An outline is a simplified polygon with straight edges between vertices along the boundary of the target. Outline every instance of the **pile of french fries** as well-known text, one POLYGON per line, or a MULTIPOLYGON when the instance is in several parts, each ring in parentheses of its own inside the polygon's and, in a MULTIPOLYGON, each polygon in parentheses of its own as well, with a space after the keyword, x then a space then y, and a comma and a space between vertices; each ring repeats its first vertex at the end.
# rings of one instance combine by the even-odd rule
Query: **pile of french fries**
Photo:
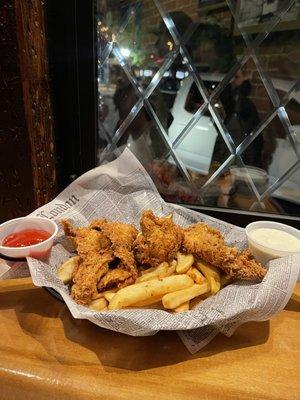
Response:
MULTIPOLYGON (((116 290, 106 291, 99 294, 100 297, 89 304, 90 308, 97 311, 103 311, 136 308, 155 308, 168 310, 176 313, 180 312, 187 311, 201 301, 209 296, 217 293, 222 287, 228 283, 222 278, 218 269, 208 263, 201 261, 196 261, 192 254, 177 253, 177 257, 170 263, 164 262, 155 268, 151 268, 141 272, 135 283, 126 287, 116 290)), ((78 255, 70 259, 60 266, 57 273, 58 277, 65 283, 71 282, 73 270, 78 261, 78 255)))

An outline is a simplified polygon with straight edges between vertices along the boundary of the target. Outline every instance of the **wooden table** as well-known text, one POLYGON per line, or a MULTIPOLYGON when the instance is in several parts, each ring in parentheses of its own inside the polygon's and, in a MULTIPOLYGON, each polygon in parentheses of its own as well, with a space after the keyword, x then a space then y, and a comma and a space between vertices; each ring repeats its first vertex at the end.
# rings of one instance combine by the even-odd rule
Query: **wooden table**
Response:
POLYGON ((64 304, 54 299, 44 289, 29 289, 9 292, 0 294, 0 400, 15 400, 116 399, 144 400, 149 399, 202 399, 261 399, 300 399, 300 284, 283 312, 270 321, 258 323, 248 323, 239 328, 230 339, 220 335, 196 355, 191 355, 185 348, 175 332, 162 332, 154 336, 135 338, 101 329, 87 321, 74 320, 64 304))

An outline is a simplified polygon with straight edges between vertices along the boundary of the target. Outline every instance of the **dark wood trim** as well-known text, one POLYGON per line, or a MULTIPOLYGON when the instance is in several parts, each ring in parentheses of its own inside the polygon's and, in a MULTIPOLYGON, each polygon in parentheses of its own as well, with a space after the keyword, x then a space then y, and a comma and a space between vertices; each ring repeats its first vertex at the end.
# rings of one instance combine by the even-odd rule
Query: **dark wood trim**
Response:
POLYGON ((95 167, 96 163, 97 133, 97 108, 98 104, 97 97, 98 90, 97 87, 96 64, 96 39, 95 16, 95 0, 86 0, 84 1, 76 0, 76 33, 77 39, 78 81, 78 86, 80 113, 81 147, 82 167, 81 174, 95 167))
POLYGON ((35 208, 34 192, 32 176, 32 171, 30 153, 30 145, 27 133, 27 127, 23 103, 22 88, 22 84, 20 76, 19 51, 16 30, 16 20, 15 15, 14 0, 5 0, 0 3, 0 52, 1 56, 0 63, 0 119, 1 123, 0 130, 0 222, 20 216, 26 215, 35 208))
POLYGON ((45 28, 44 19, 44 2, 41 0, 15 0, 15 8, 17 27, 17 35, 19 50, 20 73, 21 77, 23 92, 23 101, 26 120, 27 130, 30 146, 34 192, 35 206, 38 207, 49 201, 55 196, 56 188, 55 151, 53 136, 53 132, 52 111, 50 98, 48 74, 48 64, 46 48, 45 28))
POLYGON ((64 0, 62 5, 61 0, 45 0, 45 14, 51 95, 54 115, 54 131, 55 135, 58 191, 63 190, 75 177, 79 176, 96 165, 97 122, 97 115, 96 111, 97 103, 95 44, 94 11, 95 4, 94 0, 64 0))

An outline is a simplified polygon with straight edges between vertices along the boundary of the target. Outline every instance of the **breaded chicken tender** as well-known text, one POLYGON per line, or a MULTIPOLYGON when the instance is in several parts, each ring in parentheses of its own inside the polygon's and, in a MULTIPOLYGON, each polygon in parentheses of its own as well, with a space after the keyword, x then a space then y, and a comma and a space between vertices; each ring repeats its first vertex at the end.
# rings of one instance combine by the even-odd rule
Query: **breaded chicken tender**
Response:
POLYGON ((237 248, 225 246, 225 243, 223 237, 219 231, 203 223, 198 223, 188 227, 183 230, 183 247, 187 252, 198 256, 198 257, 211 264, 218 267, 223 264, 232 261, 237 256, 238 252, 237 248))
POLYGON ((239 255, 232 263, 225 264, 221 267, 226 274, 236 279, 250 280, 258 278, 261 279, 266 275, 267 270, 261 266, 261 264, 256 261, 248 249, 239 255))
POLYGON ((138 231, 134 226, 129 224, 110 222, 102 219, 92 221, 88 228, 74 228, 70 222, 65 220, 62 222, 66 235, 72 238, 76 245, 77 252, 80 257, 80 261, 78 265, 74 270, 72 279, 74 284, 71 290, 72 296, 77 303, 84 304, 88 304, 93 300, 99 296, 99 292, 107 289, 123 287, 134 282, 137 276, 137 271, 136 262, 134 258, 132 247, 138 231))
POLYGON ((198 223, 183 230, 183 249, 188 253, 192 253, 197 257, 219 268, 232 278, 237 279, 248 279, 263 278, 267 271, 257 262, 254 259, 249 251, 245 251, 240 254, 238 249, 234 247, 230 247, 225 245, 224 239, 219 231, 202 223, 198 223))
POLYGON ((87 228, 76 228, 76 234, 74 238, 77 247, 77 251, 78 255, 83 256, 87 255, 89 253, 94 252, 98 252, 101 250, 106 250, 110 248, 110 240, 101 232, 87 228))
POLYGON ((93 220, 88 228, 100 231, 110 240, 113 247, 116 248, 120 247, 125 248, 131 250, 135 239, 138 233, 137 229, 132 225, 118 222, 114 222, 102 220, 93 220))
POLYGON ((180 248, 182 240, 182 231, 180 227, 176 225, 170 217, 156 217, 151 210, 146 210, 143 214, 140 222, 142 233, 137 236, 134 246, 134 254, 137 261, 141 264, 154 267, 165 261, 169 262, 173 260, 180 248))
POLYGON ((110 251, 105 251, 107 252, 97 254, 96 251, 85 255, 81 260, 77 267, 75 267, 73 274, 73 285, 71 290, 71 294, 73 298, 77 303, 82 304, 89 304, 93 300, 99 297, 97 286, 99 281, 108 271, 109 267, 109 263, 113 258, 113 253, 110 251))
POLYGON ((98 284, 98 288, 100 292, 104 290, 107 290, 113 288, 117 288, 119 289, 134 283, 136 278, 136 277, 132 275, 132 273, 123 269, 118 268, 116 269, 108 270, 108 271, 99 282, 98 284))
POLYGON ((64 230, 65 235, 69 237, 74 237, 76 234, 76 230, 73 226, 70 221, 66 219, 63 219, 59 221, 62 225, 64 230))
POLYGON ((134 242, 138 233, 137 229, 133 225, 129 224, 122 223, 116 222, 112 222, 100 220, 93 220, 90 225, 90 229, 95 230, 95 229, 99 230, 100 228, 100 233, 104 235, 108 239, 110 243, 110 248, 114 251, 114 256, 120 260, 122 265, 123 269, 130 271, 134 274, 137 272, 136 267, 136 263, 133 254, 132 250, 134 242))
POLYGON ((174 223, 171 216, 156 217, 150 209, 143 212, 140 222, 141 230, 140 234, 133 225, 119 222, 114 222, 103 219, 93 220, 88 227, 80 227, 76 228, 67 220, 62 221, 65 233, 74 243, 79 257, 72 273, 72 280, 71 295, 78 304, 88 305, 94 300, 100 297, 103 291, 121 288, 132 284, 136 281, 138 274, 138 268, 143 269, 150 267, 155 267, 164 262, 170 263, 176 258, 178 252, 193 255, 192 262, 204 261, 220 269, 223 273, 222 280, 227 282, 236 279, 243 279, 247 280, 265 277, 266 271, 253 257, 249 251, 240 252, 236 247, 226 246, 223 236, 218 230, 203 223, 197 223, 186 228, 182 228, 174 223))

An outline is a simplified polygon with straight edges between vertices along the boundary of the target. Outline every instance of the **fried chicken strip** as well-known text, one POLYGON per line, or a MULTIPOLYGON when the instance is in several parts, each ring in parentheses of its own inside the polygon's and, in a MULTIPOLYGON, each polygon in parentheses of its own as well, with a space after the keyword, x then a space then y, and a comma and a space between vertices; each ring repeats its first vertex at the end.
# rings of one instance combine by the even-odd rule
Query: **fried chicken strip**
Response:
POLYGON ((74 228, 70 221, 65 219, 60 220, 60 222, 62 224, 64 231, 64 232, 66 236, 70 236, 72 237, 76 236, 76 228, 74 228))
POLYGON ((198 223, 183 230, 183 247, 186 252, 194 254, 197 257, 219 268, 234 279, 248 279, 263 278, 267 271, 258 263, 254 259, 249 251, 245 251, 239 254, 238 248, 226 246, 223 237, 219 231, 202 223, 198 223))
POLYGON ((103 219, 99 219, 91 222, 89 228, 74 228, 70 222, 66 220, 62 221, 65 232, 75 242, 78 254, 81 258, 78 266, 73 273, 73 280, 74 284, 71 291, 72 296, 77 303, 84 304, 88 304, 99 295, 99 291, 105 290, 108 288, 117 288, 125 286, 134 282, 137 276, 137 272, 136 263, 133 254, 132 247, 138 231, 133 225, 110 222, 103 219))
MULTIPOLYGON (((133 251, 132 251, 134 242, 137 235, 139 231, 132 225, 119 222, 114 222, 98 220, 91 221, 90 228, 93 229, 99 229, 102 234, 110 240, 111 244, 111 248, 114 252, 115 260, 118 259, 119 261, 118 269, 129 272, 133 279, 134 282, 137 277, 137 272, 136 262, 133 255, 133 251)), ((99 286, 100 287, 104 286, 104 290, 107 286, 111 286, 111 281, 104 285, 102 281, 99 286)), ((114 273, 114 281, 116 281, 116 275, 118 274, 114 273)), ((123 284, 124 279, 120 278, 120 282, 123 284)), ((119 274, 120 277, 125 274, 119 274)), ((115 282, 117 287, 119 283, 115 282)))
POLYGON ((142 233, 137 236, 134 245, 134 251, 135 257, 139 263, 154 267, 165 261, 169 262, 173 260, 180 248, 182 240, 182 231, 180 227, 176 225, 170 217, 156 217, 151 210, 147 210, 143 214, 140 222, 142 233))
POLYGON ((110 249, 111 242, 102 232, 87 228, 76 228, 76 235, 74 239, 76 243, 77 247, 77 251, 78 255, 83 256, 92 253, 99 253, 100 250, 106 250, 110 249))
POLYGON ((221 267, 225 273, 232 277, 236 279, 242 279, 246 280, 257 279, 257 278, 262 279, 266 274, 267 270, 261 266, 261 264, 256 261, 248 249, 239 255, 232 263, 225 264, 221 267))
POLYGON ((120 247, 122 248, 126 248, 129 250, 131 250, 135 239, 139 231, 131 224, 101 220, 93 220, 88 228, 98 230, 102 232, 111 242, 112 246, 116 249, 120 247))
MULTIPOLYGON (((79 255, 84 255, 91 251, 98 251, 101 249, 108 249, 111 244, 110 240, 99 230, 94 230, 87 228, 83 227, 75 228, 69 220, 60 220, 62 225, 66 236, 71 240, 75 247, 79 255)), ((107 222, 104 220, 100 220, 104 222, 102 223, 107 222)))
POLYGON ((132 273, 123 269, 117 268, 118 269, 113 269, 108 271, 99 282, 98 284, 98 288, 100 292, 106 290, 112 289, 113 288, 117 288, 119 289, 134 283, 136 278, 135 277, 132 273))
POLYGON ((73 279, 72 277, 74 283, 71 290, 71 294, 74 300, 78 303, 83 305, 88 304, 93 300, 99 297, 97 286, 100 279, 107 274, 109 267, 108 268, 109 262, 113 260, 113 255, 111 251, 106 251, 101 254, 93 253, 86 254, 84 258, 81 258, 81 262, 79 264, 75 269, 73 273, 73 279))

